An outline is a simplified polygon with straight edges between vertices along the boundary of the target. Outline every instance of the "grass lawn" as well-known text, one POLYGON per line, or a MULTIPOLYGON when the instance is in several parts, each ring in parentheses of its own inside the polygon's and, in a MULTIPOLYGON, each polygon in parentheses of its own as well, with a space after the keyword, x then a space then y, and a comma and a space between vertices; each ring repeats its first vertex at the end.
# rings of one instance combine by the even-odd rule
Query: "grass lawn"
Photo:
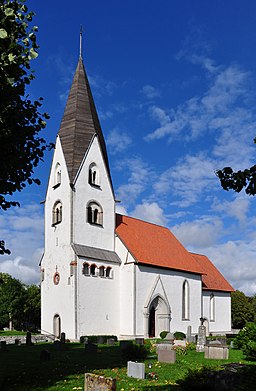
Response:
POLYGON ((9 330, 7 331, 0 331, 0 336, 15 336, 26 335, 26 332, 13 330, 9 330))
POLYGON ((62 390, 66 391, 71 390, 84 390, 84 373, 89 372, 112 377, 117 379, 117 390, 175 390, 179 391, 185 389, 177 384, 178 380, 185 378, 189 371, 199 369, 206 365, 212 368, 219 368, 221 365, 233 362, 237 362, 248 364, 249 371, 248 382, 240 390, 248 391, 255 389, 256 377, 256 362, 249 362, 244 359, 241 351, 234 350, 230 350, 230 360, 204 360, 204 353, 197 353, 194 351, 190 351, 184 356, 179 356, 175 364, 159 364, 156 359, 146 360, 146 374, 150 371, 156 372, 158 376, 158 380, 140 380, 128 378, 126 374, 127 362, 122 356, 119 346, 100 346, 97 353, 86 353, 82 344, 66 344, 65 350, 57 350, 53 344, 47 344, 37 344, 33 346, 20 345, 22 346, 8 345, 8 351, 0 351, 0 390, 9 391, 17 391, 62 390), (50 361, 40 361, 40 353, 43 349, 47 349, 51 356, 50 361), (148 362, 152 362, 152 370, 148 369, 148 362))

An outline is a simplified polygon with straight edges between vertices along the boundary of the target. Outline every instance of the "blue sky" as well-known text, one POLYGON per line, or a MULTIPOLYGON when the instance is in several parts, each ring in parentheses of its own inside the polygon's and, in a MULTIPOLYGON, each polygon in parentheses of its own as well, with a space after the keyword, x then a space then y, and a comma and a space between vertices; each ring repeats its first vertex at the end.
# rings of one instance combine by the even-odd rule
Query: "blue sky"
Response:
MULTIPOLYGON (((239 0, 171 0, 89 1, 81 0, 71 3, 65 0, 34 2, 30 0, 26 4, 37 13, 33 23, 39 26, 38 40, 41 55, 31 64, 37 75, 29 92, 33 98, 44 97, 44 108, 51 116, 44 135, 49 142, 55 140, 78 59, 80 25, 84 25, 83 46, 83 57, 107 145, 116 198, 120 200, 119 211, 169 227, 187 249, 207 255, 235 288, 251 295, 256 293, 256 267, 255 199, 242 193, 224 192, 214 171, 227 165, 237 169, 255 164, 256 112, 255 108, 256 86, 256 2, 239 0)), ((15 198, 21 202, 21 206, 0 214, 0 235, 13 252, 10 256, 1 256, 0 270, 9 273, 27 283, 37 283, 39 279, 38 263, 43 250, 43 206, 39 203, 44 199, 52 156, 49 152, 35 173, 41 180, 41 186, 29 186, 15 198)))

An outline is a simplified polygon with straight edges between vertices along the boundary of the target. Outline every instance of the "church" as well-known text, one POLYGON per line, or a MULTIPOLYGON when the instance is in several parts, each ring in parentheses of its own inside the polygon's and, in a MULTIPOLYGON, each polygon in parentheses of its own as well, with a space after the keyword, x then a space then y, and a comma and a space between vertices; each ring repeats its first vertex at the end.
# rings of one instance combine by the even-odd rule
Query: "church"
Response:
POLYGON ((189 325, 193 335, 197 333, 201 322, 205 325, 208 334, 224 334, 231 331, 231 293, 234 289, 205 255, 189 253, 168 228, 116 213, 116 203, 106 146, 81 54, 77 66, 56 141, 45 200, 45 248, 41 263, 41 283, 42 333, 52 333, 58 338, 63 331, 71 341, 77 341, 81 336, 92 335, 115 335, 120 339, 158 337, 162 331, 180 331, 187 333, 189 325))

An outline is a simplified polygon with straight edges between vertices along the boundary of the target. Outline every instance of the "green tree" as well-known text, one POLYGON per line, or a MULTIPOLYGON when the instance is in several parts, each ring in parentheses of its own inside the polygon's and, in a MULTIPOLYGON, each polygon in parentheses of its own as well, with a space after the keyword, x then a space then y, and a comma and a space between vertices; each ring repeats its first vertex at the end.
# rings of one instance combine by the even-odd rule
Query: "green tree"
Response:
POLYGON ((8 327, 11 321, 13 326, 16 329, 26 329, 31 326, 40 327, 40 288, 35 285, 26 285, 16 279, 5 273, 0 273, 0 328, 8 327))
MULTIPOLYGON (((224 190, 234 190, 235 192, 239 192, 245 188, 246 194, 251 195, 256 195, 256 165, 254 165, 248 169, 235 171, 230 167, 225 167, 221 170, 216 170, 216 174, 220 180, 222 186, 224 190)), ((256 143, 256 137, 253 142, 256 143)))
MULTIPOLYGON (((40 184, 39 179, 33 177, 34 169, 43 157, 45 150, 49 147, 39 133, 46 125, 45 120, 49 118, 48 113, 41 113, 42 97, 33 102, 28 96, 27 88, 35 77, 29 62, 37 57, 39 47, 36 41, 37 26, 31 27, 34 12, 29 12, 24 0, 0 0, 0 143, 1 147, 0 162, 0 209, 6 210, 12 206, 19 206, 18 202, 10 198, 16 190, 20 191, 28 184, 40 184)), ((0 240, 0 254, 11 253, 5 247, 5 242, 0 240)))
POLYGON ((233 328, 237 328, 240 329, 244 327, 247 322, 249 322, 253 321, 253 316, 254 318, 252 306, 250 300, 243 292, 237 290, 231 293, 231 310, 232 322, 233 328))
POLYGON ((23 309, 26 297, 25 285, 18 280, 5 273, 0 273, 0 279, 2 282, 0 286, 0 327, 8 327, 10 321, 15 327, 19 327, 20 324, 23 318, 23 309))

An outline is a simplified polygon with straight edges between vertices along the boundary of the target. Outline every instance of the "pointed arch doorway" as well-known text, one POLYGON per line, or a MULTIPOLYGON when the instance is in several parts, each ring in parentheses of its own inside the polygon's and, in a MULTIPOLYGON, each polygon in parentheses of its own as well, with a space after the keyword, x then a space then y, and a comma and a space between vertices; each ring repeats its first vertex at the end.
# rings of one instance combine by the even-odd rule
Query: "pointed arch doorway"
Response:
POLYGON ((158 294, 151 302, 148 308, 148 314, 147 312, 148 321, 147 330, 146 335, 147 335, 151 338, 155 337, 159 337, 161 331, 169 331, 170 329, 170 308, 168 304, 164 298, 158 294))
POLYGON ((55 314, 53 320, 53 334, 54 334, 56 338, 60 338, 61 334, 61 319, 59 315, 60 314, 55 314))

